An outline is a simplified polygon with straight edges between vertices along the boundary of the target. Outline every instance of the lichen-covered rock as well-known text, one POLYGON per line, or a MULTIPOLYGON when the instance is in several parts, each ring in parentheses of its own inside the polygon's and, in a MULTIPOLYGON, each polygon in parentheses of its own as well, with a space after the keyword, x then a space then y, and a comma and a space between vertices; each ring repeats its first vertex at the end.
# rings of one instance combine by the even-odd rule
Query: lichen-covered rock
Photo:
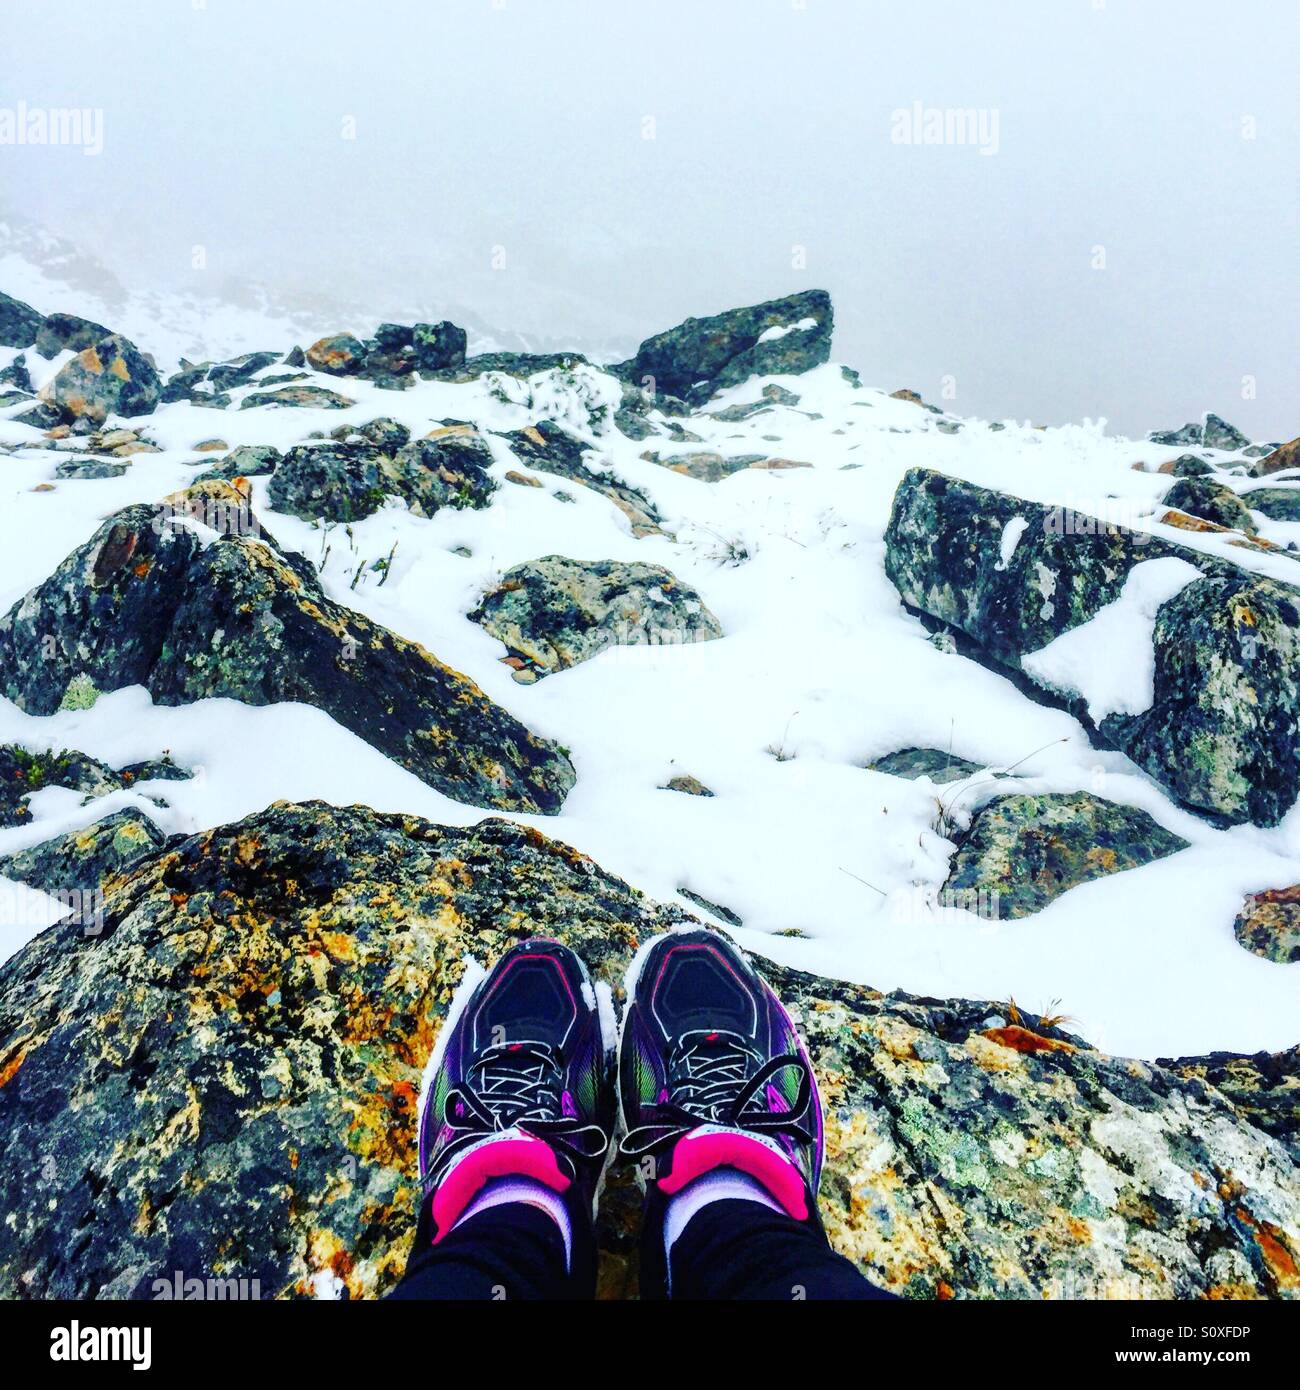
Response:
POLYGON ((418 515, 429 517, 445 507, 456 509, 479 509, 488 506, 498 485, 488 472, 494 462, 490 447, 476 430, 444 426, 401 446, 393 457, 391 467, 385 470, 385 477, 392 479, 395 492, 418 515))
POLYGON ((1199 1057, 1157 1060, 1157 1064, 1182 1076, 1201 1079, 1222 1093, 1251 1124, 1280 1141, 1300 1161, 1300 1049, 1299 1045, 1285 1052, 1246 1054, 1218 1052, 1199 1057))
POLYGON ((31 795, 47 787, 56 786, 85 792, 89 798, 122 788, 124 782, 110 767, 87 755, 73 750, 49 751, 34 750, 17 744, 0 745, 0 828, 27 823, 32 818, 27 803, 31 795))
POLYGON ((280 450, 271 445, 244 445, 233 449, 214 465, 197 475, 193 480, 194 484, 216 481, 233 483, 237 478, 263 476, 273 473, 281 460, 280 450))
POLYGON ((151 413, 160 402, 162 388, 157 372, 135 345, 121 335, 109 334, 65 364, 40 393, 42 400, 70 419, 83 418, 101 424, 109 414, 133 416, 151 413))
POLYGON ((1286 470, 1300 468, 1300 436, 1274 450, 1258 460, 1250 471, 1255 476, 1265 476, 1286 470))
POLYGON ((1148 439, 1154 443, 1171 446, 1200 446, 1235 452, 1248 446, 1251 441, 1233 426, 1214 413, 1208 413, 1201 423, 1190 422, 1177 430, 1156 431, 1149 434, 1148 439))
POLYGON ((467 358, 462 365, 447 367, 438 373, 427 369, 421 374, 441 380, 466 381, 491 373, 502 373, 522 380, 542 372, 557 370, 571 371, 575 368, 587 364, 587 358, 579 352, 566 351, 550 353, 489 352, 467 358))
POLYGON ((648 461, 683 475, 705 482, 719 482, 739 472, 751 470, 764 471, 778 471, 812 468, 810 463, 758 454, 726 456, 712 451, 692 451, 661 456, 657 451, 650 451, 641 456, 648 461))
POLYGON ((333 375, 345 376, 359 374, 367 354, 366 346, 351 334, 343 333, 322 338, 311 345, 306 351, 306 362, 315 369, 333 375))
POLYGON ((49 360, 63 351, 80 352, 93 347, 102 340, 112 335, 112 330, 102 324, 68 313, 55 312, 49 315, 41 322, 34 343, 34 348, 39 355, 49 360))
POLYGON ((0 875, 40 890, 56 898, 80 904, 95 904, 115 881, 130 873, 134 867, 155 854, 167 840, 151 819, 135 808, 127 808, 96 822, 84 829, 70 832, 0 859, 0 875))
POLYGON ((1276 824, 1300 794, 1300 691, 1292 676, 1300 634, 1300 589, 1241 569, 1224 560, 1078 512, 1043 506, 923 469, 911 469, 899 485, 886 533, 885 569, 907 604, 973 639, 973 652, 1032 681, 1053 698, 1061 693, 1026 670, 1021 659, 1089 620, 1119 598, 1130 570, 1140 562, 1173 557, 1201 570, 1202 575, 1158 607, 1153 638, 1155 673, 1152 704, 1140 714, 1109 713, 1100 724, 1101 737, 1120 748, 1193 810, 1230 823, 1276 824))
MULTIPOLYGON (((405 1266, 418 1191, 414 1116, 422 1070, 471 952, 487 965, 518 939, 540 935, 566 941, 617 994, 635 947, 684 915, 652 903, 580 854, 527 828, 492 819, 464 829, 364 809, 278 804, 242 822, 173 842, 106 888, 101 931, 93 936, 68 921, 46 930, 0 969, 0 1166, 25 1178, 0 1188, 0 1297, 151 1297, 154 1281, 184 1276, 257 1279, 262 1297, 375 1297, 393 1286, 405 1266)), ((759 963, 804 1030, 825 1104, 827 1151, 819 1208, 833 1243, 882 1285, 916 1298, 1293 1297, 1300 1293, 1300 1157, 1272 1132, 1287 1122, 1264 1092, 1286 1093, 1257 1067, 1239 1109, 1198 1072, 1228 1075, 1217 1059, 1181 1059, 1175 1069, 1105 1056, 1051 1025, 981 1002, 916 1000, 759 963)), ((601 1289, 608 1297, 635 1293, 639 1203, 625 1165, 616 1165, 600 1206, 601 1289)))
POLYGON ((927 403, 919 393, 909 388, 902 388, 890 393, 890 398, 907 402, 918 406, 934 414, 941 414, 942 412, 940 408, 927 403))
POLYGON ((963 779, 981 770, 981 766, 942 749, 930 748, 906 748, 886 755, 868 764, 868 769, 909 780, 925 777, 939 785, 963 779))
POLYGON ((308 384, 304 385, 287 385, 268 390, 255 391, 246 396, 240 404, 240 410, 268 406, 303 408, 345 409, 356 403, 351 399, 326 388, 308 384))
POLYGON ((186 780, 194 774, 173 761, 169 755, 128 765, 116 770, 82 752, 74 750, 35 750, 16 744, 0 745, 0 828, 29 823, 32 817, 27 801, 35 792, 54 786, 83 793, 83 803, 142 782, 157 780, 186 780))
POLYGON ((1234 932, 1241 945, 1258 956, 1282 964, 1300 962, 1300 884, 1284 888, 1267 890, 1247 896, 1234 924, 1234 932))
POLYGON ((206 378, 209 385, 215 392, 228 392, 248 384, 257 374, 278 361, 279 355, 270 349, 243 354, 228 361, 217 363, 209 367, 206 378))
POLYGON ((268 490, 273 507, 305 519, 347 522, 361 520, 377 511, 388 496, 399 497, 415 514, 430 517, 443 507, 478 508, 488 505, 497 485, 488 473, 493 461, 487 443, 473 430, 446 429, 402 445, 391 455, 362 439, 298 446, 290 450, 276 469, 268 490))
POLYGON ((1229 529, 1235 529, 1253 535, 1256 529, 1247 504, 1234 490, 1226 485, 1204 477, 1184 477, 1170 488, 1162 500, 1164 506, 1179 510, 1229 529))
POLYGON ((435 324, 417 323, 412 330, 412 342, 418 367, 426 373, 463 368, 466 361, 467 335, 464 329, 447 320, 435 324))
POLYGON ((0 385, 16 387, 19 392, 29 395, 33 392, 33 385, 27 365, 25 354, 21 353, 6 366, 0 369, 0 385))
POLYGON ((1017 919, 1039 911, 1070 888, 1124 870, 1141 866, 1185 848, 1188 842, 1158 825, 1148 813, 1084 793, 1014 794, 995 798, 977 812, 951 860, 944 892, 959 904, 965 895, 975 894, 973 901, 990 906, 990 916, 1003 920, 1017 919))
POLYGON ((715 793, 697 778, 689 774, 678 774, 669 778, 661 789, 669 790, 687 795, 706 798, 713 798, 715 793))
POLYGON ((1209 412, 1205 419, 1202 436, 1202 443, 1204 447, 1234 452, 1243 449, 1252 442, 1240 431, 1217 415, 1209 412))
POLYGON ((55 469, 55 478, 66 481, 83 481, 108 479, 123 476, 131 465, 125 462, 119 462, 102 459, 67 459, 60 462, 55 469))
POLYGON ((516 671, 533 680, 588 660, 612 645, 676 645, 721 637, 721 626, 695 591, 662 567, 634 562, 582 562, 553 554, 512 568, 469 616, 505 644, 511 657, 527 663, 516 671))
POLYGON ((386 493, 381 483, 380 464, 384 458, 372 444, 334 442, 305 444, 290 449, 275 469, 267 491, 270 504, 275 509, 303 519, 336 522, 358 521, 376 512, 383 504, 386 493))
POLYGON ((535 470, 559 476, 598 492, 614 504, 628 520, 634 537, 661 534, 661 516, 651 499, 642 491, 628 484, 610 470, 588 466, 585 457, 589 447, 552 421, 543 421, 505 436, 517 458, 535 470))
POLYGON ((1255 488, 1240 495, 1243 505, 1250 510, 1259 512, 1271 520, 1287 522, 1300 522, 1300 487, 1277 486, 1255 488))
POLYGON ((788 297, 700 319, 693 318, 642 343, 635 357, 611 369, 637 386, 652 378, 656 394, 663 392, 692 404, 702 404, 719 390, 745 382, 750 376, 802 373, 828 361, 834 320, 830 296, 823 290, 809 290, 788 297))
POLYGON ((42 401, 37 401, 31 408, 9 417, 10 422, 21 424, 40 430, 48 430, 59 425, 63 419, 62 412, 42 401))
POLYGON ((12 347, 25 349, 33 346, 44 317, 29 305, 0 291, 0 347, 12 347))
POLYGON ((359 436, 376 447, 383 453, 391 455, 411 440, 410 430, 404 425, 389 417, 378 417, 358 426, 341 427, 338 431, 332 432, 334 438, 347 438, 353 435, 359 436))
POLYGON ((0 621, 0 691, 31 714, 52 714, 82 682, 95 693, 143 684, 158 704, 177 705, 222 696, 255 705, 296 701, 313 705, 438 790, 459 801, 502 809, 554 813, 574 781, 573 767, 558 747, 532 734, 470 681, 415 644, 326 598, 312 567, 262 530, 242 495, 229 486, 214 482, 192 488, 155 506, 134 506, 117 513, 0 621))
POLYGON ((1214 470, 1211 464, 1197 455, 1189 453, 1160 465, 1157 471, 1163 474, 1169 474, 1180 478, 1203 477, 1213 474, 1214 470))
POLYGON ((1191 807, 1233 823, 1277 824, 1295 803, 1300 786, 1300 691, 1294 677, 1300 657, 1300 589, 1238 569, 1194 582, 1159 607, 1154 628, 1155 697, 1150 708, 1138 715, 1112 714, 1102 721, 1101 732, 1191 807))

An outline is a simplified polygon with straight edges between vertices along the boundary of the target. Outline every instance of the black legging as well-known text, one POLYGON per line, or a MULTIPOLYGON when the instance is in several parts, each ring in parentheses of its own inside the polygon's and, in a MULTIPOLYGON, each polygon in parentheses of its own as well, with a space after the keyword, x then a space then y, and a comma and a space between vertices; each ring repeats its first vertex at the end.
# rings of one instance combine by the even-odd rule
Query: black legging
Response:
MULTIPOLYGON (((709 1203, 693 1216, 672 1247, 672 1298, 677 1299, 767 1300, 890 1299, 896 1297, 875 1287, 846 1259, 832 1251, 820 1229, 751 1201, 724 1199, 709 1203)), ((562 1236, 552 1217, 535 1207, 519 1203, 489 1208, 465 1221, 436 1246, 430 1243, 427 1215, 422 1219, 405 1275, 389 1297, 428 1300, 489 1300, 588 1299, 594 1296, 596 1269, 594 1236, 590 1229, 574 1230, 570 1269, 566 1271, 562 1236)), ((668 1297, 663 1260, 662 1203, 651 1202, 648 1208, 642 1260, 642 1297, 668 1297)))

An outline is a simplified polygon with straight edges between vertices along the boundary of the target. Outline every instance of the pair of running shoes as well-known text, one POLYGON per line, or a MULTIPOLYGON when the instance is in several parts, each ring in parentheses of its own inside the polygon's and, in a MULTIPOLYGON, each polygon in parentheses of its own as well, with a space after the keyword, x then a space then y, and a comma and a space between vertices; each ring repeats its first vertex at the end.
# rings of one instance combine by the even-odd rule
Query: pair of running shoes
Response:
POLYGON ((427 1205, 422 1223, 435 1245, 445 1237, 482 1189, 496 1179, 529 1178, 560 1194, 576 1225, 591 1228, 607 1168, 617 1149, 634 1164, 648 1204, 664 1204, 695 1178, 725 1167, 749 1175, 795 1220, 820 1225, 815 1205, 823 1154, 822 1112, 811 1065, 796 1026, 775 994, 731 941, 712 931, 687 928, 656 937, 640 948, 625 979, 625 1013, 616 1037, 612 997, 605 986, 594 987, 586 966, 571 949, 555 941, 531 938, 506 950, 489 974, 469 966, 423 1078, 418 1154, 427 1205))

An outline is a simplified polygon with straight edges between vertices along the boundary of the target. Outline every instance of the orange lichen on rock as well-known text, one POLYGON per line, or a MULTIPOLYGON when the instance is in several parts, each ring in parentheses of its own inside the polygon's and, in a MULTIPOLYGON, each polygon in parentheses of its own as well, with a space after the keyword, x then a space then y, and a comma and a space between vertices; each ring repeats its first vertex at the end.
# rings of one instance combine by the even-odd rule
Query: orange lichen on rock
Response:
POLYGON ((1257 1220, 1243 1207, 1239 1207, 1236 1214, 1245 1225, 1250 1228, 1267 1266, 1280 1290, 1300 1289, 1300 1271, 1295 1254, 1290 1248, 1282 1231, 1267 1221, 1257 1220))
POLYGON ((1078 1050, 1074 1045, 1061 1040, 1049 1038, 1018 1025, 1009 1025, 1004 1027, 982 1030, 980 1036, 1014 1051, 1024 1053, 1042 1053, 1047 1052, 1072 1053, 1078 1050))
POLYGON ((26 1056, 26 1047, 20 1047, 7 1062, 0 1066, 0 1088, 4 1087, 16 1075, 26 1056))

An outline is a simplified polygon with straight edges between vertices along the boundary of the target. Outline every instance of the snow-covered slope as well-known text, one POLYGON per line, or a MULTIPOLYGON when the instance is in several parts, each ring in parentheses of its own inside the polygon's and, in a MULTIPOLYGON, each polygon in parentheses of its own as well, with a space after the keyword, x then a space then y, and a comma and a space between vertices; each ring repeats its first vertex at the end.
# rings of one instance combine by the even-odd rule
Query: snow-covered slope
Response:
MULTIPOLYGON (((536 352, 558 351, 574 345, 543 335, 499 329, 457 299, 365 304, 330 292, 296 293, 272 290, 257 282, 235 279, 196 269, 190 275, 194 288, 161 290, 124 285, 113 270, 75 244, 17 216, 0 205, 0 285, 4 292, 37 308, 41 313, 68 312, 111 326, 151 352, 163 372, 174 371, 180 361, 226 360, 244 353, 309 343, 329 332, 348 331, 367 335, 385 318, 404 322, 453 320, 468 329, 471 352, 515 351, 536 352)), ((591 356, 603 359, 622 355, 635 344, 630 334, 612 338, 606 330, 593 333, 584 345, 591 356)), ((566 317, 595 322, 594 316, 566 303, 566 317)))
MULTIPOLYGON (((1037 501, 1108 513, 1149 530, 1168 479, 1146 471, 1184 451, 1111 437, 1100 423, 1041 430, 1026 423, 959 422, 862 385, 831 364, 799 376, 749 380, 679 422, 701 441, 631 440, 589 412, 592 401, 617 400, 617 382, 592 368, 387 391, 350 379, 348 410, 259 409, 219 411, 175 403, 133 422, 162 452, 134 455, 124 477, 55 482, 59 453, 34 428, 0 421, 0 613, 40 582, 115 509, 160 498, 193 479, 201 441, 292 446, 310 435, 388 415, 420 436, 444 420, 474 421, 492 443, 498 480, 521 465, 498 434, 552 417, 579 429, 607 466, 658 504, 665 534, 635 539, 623 514, 596 492, 538 474, 539 486, 502 485, 488 508, 417 517, 395 502, 352 526, 310 524, 272 509, 265 478, 252 479, 254 509, 279 541, 310 559, 330 596, 429 648, 532 728, 569 749, 579 777, 559 817, 531 820, 660 900, 686 889, 734 914, 741 943, 790 965, 887 989, 1059 1005, 1096 1046, 1140 1056, 1292 1046, 1300 1013, 1300 967, 1267 963, 1238 946, 1231 924, 1245 893, 1300 877, 1300 812, 1275 829, 1217 829, 1177 806, 1123 755, 1098 751, 1074 717, 1026 698, 1008 679, 933 642, 884 575, 882 538, 895 488, 907 468, 920 464, 1037 501), (942 833, 994 794, 1015 790, 1094 792, 1143 809, 1190 844, 1172 857, 1072 889, 1035 916, 998 923, 934 904, 954 846, 942 833), (659 563, 699 591, 726 635, 704 643, 620 646, 528 687, 513 680, 501 644, 465 616, 504 569, 546 554, 659 563), (866 769, 874 758, 914 746, 944 748, 986 770, 942 787, 866 769), (707 451, 788 459, 810 467, 742 470, 718 483, 702 482, 642 456, 707 451), (717 417, 774 385, 798 397, 741 419, 717 417), (700 778, 716 795, 696 798, 661 789, 677 773, 700 778)), ((312 707, 250 708, 224 699, 159 709, 136 687, 101 697, 93 707, 37 719, 0 700, 0 742, 81 750, 116 766, 161 753, 200 770, 195 779, 151 787, 166 807, 133 790, 82 806, 79 794, 52 787, 33 798, 33 823, 0 832, 0 856, 133 804, 175 833, 235 820, 280 799, 361 803, 463 825, 486 814, 445 798, 312 707)), ((108 296, 67 304, 58 305, 113 324, 159 355, 185 352, 193 324, 108 296)), ((225 348, 291 346, 303 323, 252 309, 220 327, 225 348)), ((52 918, 51 900, 3 884, 0 952, 52 918)), ((1221 537, 1177 533, 1177 538, 1291 580, 1292 558, 1224 550, 1221 537)), ((43 287, 0 255, 0 287, 50 309, 43 287)), ((1300 525, 1264 523, 1263 534, 1284 546, 1300 538, 1300 525)), ((1149 620, 1135 595, 1133 622, 1149 620)))

